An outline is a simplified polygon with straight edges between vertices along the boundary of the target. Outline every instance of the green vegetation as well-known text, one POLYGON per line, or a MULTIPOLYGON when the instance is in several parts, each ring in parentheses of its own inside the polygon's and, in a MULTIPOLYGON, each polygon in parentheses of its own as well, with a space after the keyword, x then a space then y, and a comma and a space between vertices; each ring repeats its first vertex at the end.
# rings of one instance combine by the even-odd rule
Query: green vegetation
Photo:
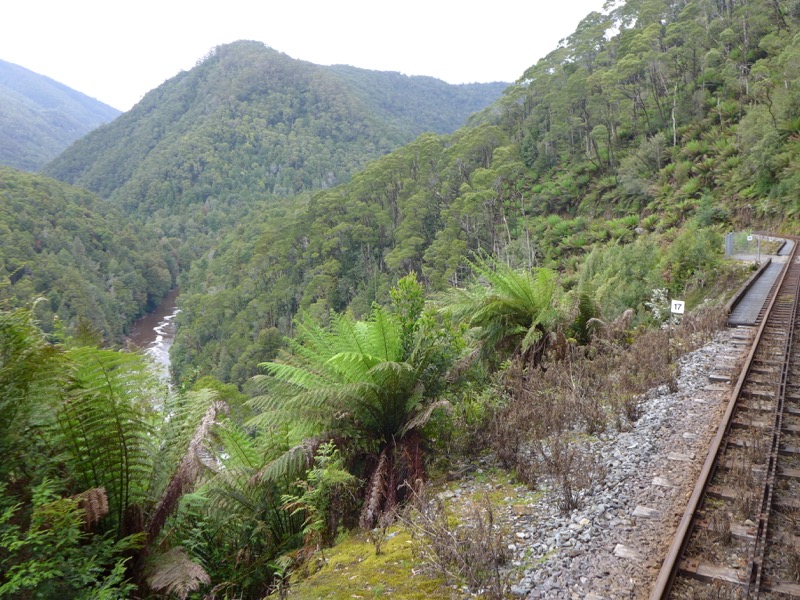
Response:
POLYGON ((168 236, 186 240, 197 234, 212 232, 241 218, 260 200, 294 196, 303 191, 329 187, 346 180, 369 161, 407 142, 424 131, 449 132, 461 125, 469 114, 499 97, 502 85, 450 86, 439 81, 340 67, 323 67, 292 59, 257 42, 242 41, 215 48, 196 68, 180 74, 145 96, 134 108, 113 123, 83 138, 44 169, 45 174, 89 189, 131 210, 154 219, 168 236))
MULTIPOLYGON (((175 529, 198 515, 190 503, 179 513, 179 502, 202 483, 223 493, 234 481, 239 483, 235 497, 238 503, 245 502, 249 478, 235 480, 241 465, 258 458, 242 429, 225 417, 229 406, 209 390, 174 395, 160 386, 140 355, 81 346, 51 344, 33 321, 29 311, 0 312, 0 407, 4 415, 0 437, 2 488, 0 492, 0 589, 11 598, 54 597, 61 593, 79 597, 127 597, 133 583, 140 587, 190 591, 211 580, 205 569, 215 574, 213 561, 203 565, 196 557, 203 557, 202 541, 209 541, 208 551, 227 548, 215 545, 210 531, 192 531, 176 538, 175 529), (208 464, 222 467, 217 485, 210 486, 208 464), (185 551, 176 539, 192 545, 185 551), (171 519, 179 514, 177 526, 171 519)), ((298 532, 290 515, 280 516, 279 494, 264 508, 283 529, 264 539, 265 529, 251 513, 250 526, 258 528, 261 547, 274 548, 268 559, 275 559, 275 548, 298 532)), ((236 538, 236 511, 210 514, 220 523, 225 514, 225 538, 239 550, 248 547, 236 538)), ((277 491, 266 484, 257 486, 261 496, 277 491)), ((241 560, 238 567, 245 572, 249 561, 241 560)))
POLYGON ((42 178, 0 171, 2 254, 0 332, 0 472, 0 589, 17 596, 70 594, 81 586, 114 598, 135 588, 138 595, 257 598, 286 592, 287 581, 307 596, 338 597, 344 576, 368 596, 412 597, 463 584, 500 598, 504 561, 490 509, 475 516, 488 544, 458 544, 452 516, 422 502, 430 472, 450 471, 484 453, 527 486, 547 478, 564 512, 575 508, 582 489, 603 476, 586 440, 607 428, 628 428, 639 418, 647 389, 675 384, 675 356, 707 341, 722 319, 712 303, 745 273, 721 259, 721 234, 732 227, 790 230, 797 225, 798 89, 795 76, 800 12, 785 2, 631 1, 584 18, 577 31, 456 132, 437 132, 438 117, 420 94, 443 104, 439 83, 342 67, 315 68, 248 41, 218 48, 199 65, 150 93, 135 109, 77 144, 48 167, 48 173, 94 190, 109 200, 42 178), (177 274, 181 289, 179 331, 173 350, 174 391, 152 382, 140 356, 95 347, 97 330, 111 339, 124 332, 127 321, 171 287, 177 274), (695 309, 669 337, 662 327, 668 297, 683 297, 695 309), (443 576, 408 577, 410 561, 438 564, 443 576), (408 107, 429 121, 412 127, 408 107), (298 577, 328 560, 305 584, 298 577), (119 210, 142 224, 137 234, 119 210), (399 513, 405 529, 388 529, 399 513), (324 547, 345 538, 336 553, 324 547), (422 536, 425 549, 408 552, 422 536))
POLYGON ((45 330, 57 334, 59 327, 72 336, 80 329, 93 331, 110 343, 119 342, 133 320, 153 308, 174 285, 179 267, 171 247, 136 226, 119 210, 86 191, 40 176, 0 167, 0 307, 29 307, 36 298, 43 298, 35 307, 35 313, 45 330))
POLYGON ((467 288, 456 288, 444 301, 444 310, 477 331, 482 355, 485 360, 511 353, 521 364, 533 366, 540 362, 547 347, 548 339, 553 332, 563 328, 567 321, 568 314, 562 305, 563 290, 559 289, 556 273, 547 269, 513 270, 504 263, 481 258, 469 264, 478 278, 467 288))
POLYGON ((52 80, 17 65, 0 60, 0 116, 3 126, 0 130, 0 165, 31 171, 37 170, 67 148, 72 143, 96 128, 114 120, 121 112, 52 80))
POLYGON ((338 544, 322 568, 308 578, 290 587, 288 597, 294 599, 314 599, 347 600, 357 595, 371 600, 377 598, 402 598, 410 600, 422 600, 433 597, 449 598, 451 590, 441 578, 418 572, 413 567, 417 563, 410 534, 396 526, 387 531, 388 538, 381 546, 381 554, 376 554, 374 545, 363 535, 349 537, 338 544))
POLYGON ((275 356, 274 332, 291 333, 291 315, 301 308, 323 313, 350 307, 358 316, 367 312, 372 301, 386 302, 389 287, 411 270, 416 272, 431 293, 466 282, 472 270, 464 259, 486 253, 510 265, 545 267, 562 272, 567 290, 576 284, 579 266, 594 250, 616 245, 622 271, 599 273, 586 292, 606 294, 600 317, 611 320, 629 308, 642 309, 654 287, 681 294, 684 284, 701 284, 687 275, 703 260, 672 249, 674 262, 658 273, 654 266, 674 243, 692 236, 681 231, 689 224, 711 243, 720 231, 731 226, 789 228, 797 215, 792 185, 797 146, 790 124, 800 95, 791 80, 797 22, 795 14, 782 4, 719 5, 712 2, 657 3, 629 1, 605 14, 590 14, 563 44, 532 67, 490 108, 475 116, 469 125, 449 136, 428 134, 364 167, 350 182, 260 212, 229 234, 212 259, 196 261, 184 276, 180 330, 174 348, 174 369, 179 378, 206 373, 241 386, 257 372, 258 356, 275 356), (648 272, 646 285, 628 284, 624 273, 639 270, 637 282, 648 272))
POLYGON ((291 352, 279 362, 265 363, 270 378, 255 378, 267 387, 268 395, 253 399, 253 406, 263 415, 254 422, 271 424, 283 422, 308 440, 309 435, 323 439, 335 431, 336 442, 346 448, 352 460, 368 465, 360 475, 367 481, 360 521, 362 527, 371 528, 385 515, 395 510, 399 501, 425 479, 423 448, 425 441, 422 431, 434 411, 447 403, 438 399, 445 389, 445 375, 458 355, 457 336, 436 323, 431 314, 423 314, 424 295, 414 276, 406 276, 394 289, 393 313, 375 304, 366 320, 358 321, 348 314, 332 314, 329 327, 307 320, 297 322, 295 339, 290 340, 291 352), (400 482, 410 482, 410 490, 404 491, 400 482), (284 385, 274 389, 273 380, 284 385))

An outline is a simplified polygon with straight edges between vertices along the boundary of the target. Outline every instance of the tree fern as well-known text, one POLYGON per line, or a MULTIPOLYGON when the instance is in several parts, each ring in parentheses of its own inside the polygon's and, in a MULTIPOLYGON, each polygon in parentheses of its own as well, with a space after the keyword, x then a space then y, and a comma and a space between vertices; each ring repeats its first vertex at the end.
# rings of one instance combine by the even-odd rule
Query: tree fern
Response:
MULTIPOLYGON (((444 375, 455 358, 452 341, 430 317, 421 318, 420 309, 393 312, 375 304, 365 320, 357 320, 350 314, 333 314, 328 327, 304 318, 298 323, 296 336, 279 360, 261 364, 269 376, 258 379, 265 393, 252 401, 252 406, 263 413, 252 424, 304 423, 306 439, 261 470, 260 475, 270 479, 311 458, 309 451, 322 434, 333 436, 346 444, 351 457, 361 453, 372 466, 364 475, 367 482, 363 523, 371 523, 382 511, 391 509, 397 497, 397 487, 408 474, 399 470, 398 456, 422 450, 417 442, 418 430, 440 404, 435 401, 443 386, 444 375), (406 440, 415 441, 407 448, 406 440)), ((415 278, 407 278, 402 293, 392 296, 397 303, 406 295, 415 297, 418 286, 415 278)), ((421 474, 415 472, 411 480, 412 485, 421 474)))
MULTIPOLYGON (((154 464, 150 486, 152 503, 156 502, 160 494, 167 486, 175 471, 190 447, 191 443, 210 408, 214 407, 217 400, 217 393, 209 388, 202 390, 169 395, 164 405, 164 416, 156 425, 159 444, 154 464)), ((207 431, 209 439, 214 431, 207 431)), ((208 455, 212 452, 209 448, 208 455)))
POLYGON ((538 360, 542 353, 548 333, 561 327, 568 320, 568 313, 562 305, 563 292, 558 285, 556 274, 548 269, 536 269, 514 270, 501 261, 480 257, 469 263, 476 276, 472 284, 465 288, 455 290, 441 297, 442 311, 463 322, 472 328, 481 345, 482 356, 486 359, 494 357, 498 351, 516 354, 524 361, 538 360))
MULTIPOLYGON (((202 418, 197 425, 182 457, 172 473, 170 480, 152 510, 147 523, 146 530, 150 539, 154 540, 161 530, 168 516, 173 513, 180 499, 184 494, 193 490, 200 476, 203 463, 204 448, 211 436, 211 431, 216 424, 219 414, 227 411, 227 405, 219 401, 213 401, 207 408, 202 418)), ((206 396, 213 396, 213 392, 204 389, 199 395, 206 396)))
MULTIPOLYGON (((204 518, 197 532, 201 537, 194 545, 194 551, 203 556, 206 564, 213 565, 222 580, 244 588, 260 582, 256 587, 261 591, 264 582, 269 580, 273 562, 280 556, 302 546, 302 515, 293 515, 282 509, 282 495, 292 489, 291 485, 302 472, 292 473, 290 469, 279 476, 273 469, 260 470, 241 463, 230 455, 226 465, 202 486, 201 495, 207 499, 204 504, 204 518), (236 564, 214 564, 213 556, 233 556, 237 557, 236 564)), ((252 458, 252 450, 244 450, 242 454, 252 458)), ((303 458, 304 469, 311 463, 303 458)), ((250 444, 242 438, 239 442, 246 446, 250 444)))
POLYGON ((64 447, 68 464, 78 478, 82 489, 105 487, 109 496, 110 517, 118 534, 124 534, 126 511, 135 504, 141 504, 145 499, 152 469, 155 451, 152 421, 152 408, 148 403, 149 398, 140 392, 148 389, 152 380, 143 357, 134 354, 89 348, 80 348, 67 352, 72 365, 72 386, 57 413, 56 437, 64 447))
MULTIPOLYGON (((119 544, 132 539, 147 543, 129 564, 135 577, 141 574, 145 558, 154 547, 169 548, 161 531, 185 494, 204 482, 219 481, 218 489, 228 489, 228 498, 255 499, 257 504, 236 513, 244 516, 237 526, 247 529, 246 516, 264 512, 259 518, 270 520, 271 535, 290 539, 295 533, 290 520, 280 509, 281 491, 273 482, 257 482, 254 476, 266 462, 279 454, 277 448, 266 455, 253 447, 250 438, 224 417, 225 408, 212 390, 163 397, 163 389, 142 355, 85 347, 63 350, 49 343, 27 311, 0 312, 0 402, 10 420, 0 419, 0 447, 3 451, 2 474, 23 498, 47 472, 60 474, 59 494, 85 509, 87 536, 119 544)), ((181 558, 178 571, 162 570, 153 585, 185 592, 204 580, 187 555, 181 558), (188 579, 179 579, 182 572, 188 573, 188 579)), ((286 548, 285 542, 269 541, 269 560, 286 548)), ((71 548, 84 538, 62 541, 71 548)))

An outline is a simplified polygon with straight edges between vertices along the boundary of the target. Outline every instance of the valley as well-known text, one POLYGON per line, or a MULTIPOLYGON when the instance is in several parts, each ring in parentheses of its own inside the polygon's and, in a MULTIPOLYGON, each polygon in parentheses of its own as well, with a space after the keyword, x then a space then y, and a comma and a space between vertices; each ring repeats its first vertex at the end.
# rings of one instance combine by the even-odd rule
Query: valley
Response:
POLYGON ((259 42, 244 40, 215 47, 201 62, 152 90, 132 109, 75 141, 36 173, 0 167, 0 500, 0 596, 153 598, 376 597, 593 598, 644 597, 656 574, 660 548, 714 428, 721 400, 707 385, 708 369, 741 341, 724 328, 726 303, 757 266, 723 255, 726 233, 792 235, 798 227, 800 178, 800 9, 788 1, 628 0, 587 15, 573 33, 509 84, 448 85, 437 80, 298 61, 259 42), (130 339, 174 374, 166 387, 140 352, 125 352, 130 339), (669 307, 678 298, 687 312, 674 328, 669 307))

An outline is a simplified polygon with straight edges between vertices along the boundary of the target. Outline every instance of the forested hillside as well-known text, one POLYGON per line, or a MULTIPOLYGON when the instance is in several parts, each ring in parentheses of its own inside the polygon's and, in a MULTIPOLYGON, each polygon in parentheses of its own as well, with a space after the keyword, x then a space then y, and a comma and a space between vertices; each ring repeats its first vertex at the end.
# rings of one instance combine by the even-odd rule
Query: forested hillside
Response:
MULTIPOLYGON (((0 595, 16 597, 283 597, 294 587, 298 597, 352 597, 355 589, 401 597, 400 586, 411 580, 414 595, 503 598, 505 582, 529 555, 509 563, 508 542, 493 524, 491 495, 504 494, 484 464, 554 499, 564 514, 574 510, 592 479, 602 478, 607 457, 592 455, 592 440, 604 431, 635 428, 655 389, 676 387, 678 355, 706 342, 723 322, 721 304, 750 272, 722 258, 722 234, 733 228, 797 229, 799 213, 800 5, 793 0, 632 0, 586 16, 572 36, 530 68, 498 99, 453 133, 424 132, 404 145, 408 113, 389 91, 408 79, 339 67, 315 68, 249 41, 220 47, 196 67, 149 93, 134 110, 74 145, 46 171, 97 192, 108 204, 76 188, 11 171, 2 174, 9 211, 0 220, 5 265, 0 291, 17 304, 38 290, 38 272, 73 286, 87 280, 127 306, 145 305, 166 288, 180 265, 179 329, 172 356, 177 385, 168 390, 147 373, 142 356, 97 348, 86 338, 43 331, 28 309, 0 313, 0 496, 0 595), (449 514, 427 486, 431 474, 456 480, 469 468, 486 480, 490 494, 467 514, 449 514), (392 558, 398 580, 367 585, 380 569, 348 575, 388 548, 391 538, 404 549, 392 558), (305 593, 296 582, 319 567, 334 579, 324 594, 305 593), (349 541, 366 531, 347 562, 325 564, 329 545, 349 541), (688 310, 680 327, 665 327, 669 297, 685 299, 688 310), (159 235, 138 240, 115 209, 121 208, 159 235)), ((70 303, 57 294, 44 304, 44 317, 70 303)), ((106 314, 104 306, 85 305, 76 314, 106 314)))
POLYGON ((0 167, 0 305, 4 308, 29 307, 37 297, 44 299, 36 304, 35 314, 46 331, 53 331, 55 314, 65 329, 63 333, 73 334, 82 327, 93 331, 108 343, 119 343, 132 320, 151 309, 174 284, 178 268, 177 260, 171 249, 129 222, 122 211, 86 191, 42 176, 0 167))
MULTIPOLYGON (((563 269, 577 281, 577 266, 595 245, 651 244, 654 257, 678 251, 674 241, 685 227, 767 226, 789 228, 799 214, 796 193, 798 139, 797 16, 790 5, 770 3, 669 2, 648 0, 627 2, 607 14, 591 13, 562 45, 529 69, 481 119, 450 136, 426 135, 367 166, 348 184, 315 194, 310 200, 240 225, 211 260, 197 261, 185 279, 180 333, 174 349, 175 367, 179 375, 191 368, 242 384, 274 346, 276 334, 290 332, 291 314, 300 309, 319 313, 351 307, 362 315, 373 300, 385 301, 391 283, 412 269, 421 275, 431 291, 462 283, 470 272, 463 258, 483 251, 518 266, 543 265, 563 269)), ((623 289, 595 274, 608 318, 644 302, 647 289, 666 287, 677 294, 692 276, 692 263, 674 264, 622 301, 623 289)))
POLYGON ((35 171, 54 158, 76 140, 103 124, 111 122, 119 115, 119 111, 53 80, 30 71, 20 66, 0 60, 0 164, 30 171, 35 171))
POLYGON ((489 104, 499 96, 505 84, 451 86, 430 78, 415 78, 343 67, 323 67, 293 59, 258 42, 238 42, 216 48, 192 70, 179 74, 145 96, 140 103, 110 126, 85 137, 45 168, 45 174, 87 188, 137 214, 159 223, 167 235, 186 239, 196 232, 209 233, 240 218, 259 200, 292 196, 307 190, 330 187, 344 181, 371 160, 413 139, 424 131, 452 132, 473 112, 489 104))

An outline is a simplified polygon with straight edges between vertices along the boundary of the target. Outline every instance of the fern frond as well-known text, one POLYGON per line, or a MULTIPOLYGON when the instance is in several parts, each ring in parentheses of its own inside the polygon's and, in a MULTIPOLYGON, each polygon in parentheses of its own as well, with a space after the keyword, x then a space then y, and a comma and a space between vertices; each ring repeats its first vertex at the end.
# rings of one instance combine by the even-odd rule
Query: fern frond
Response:
POLYGON ((290 449, 261 469, 252 478, 251 482, 292 482, 301 477, 304 472, 310 467, 313 461, 314 454, 320 443, 320 438, 306 439, 300 444, 290 449))
POLYGON ((258 451, 255 446, 251 437, 246 434, 241 428, 236 426, 229 420, 225 420, 216 429, 216 436, 220 444, 219 456, 227 454, 227 458, 220 458, 224 463, 227 470, 240 468, 253 470, 258 467, 260 463, 258 451))
POLYGON ((153 591, 176 595, 180 600, 185 600, 191 592, 195 592, 203 585, 211 584, 211 578, 202 566, 192 560, 182 547, 177 546, 152 558, 147 580, 148 585, 153 591))
POLYGON ((166 486, 176 466, 182 459, 196 431, 209 409, 218 399, 218 393, 211 389, 169 395, 163 407, 164 417, 158 427, 157 435, 159 446, 154 465, 150 488, 152 503, 156 501, 166 486))
POLYGON ((527 331, 520 344, 521 349, 523 353, 540 341, 543 336, 542 330, 538 328, 539 323, 536 320, 527 331))
POLYGON ((78 505, 84 512, 84 522, 88 529, 93 527, 98 521, 109 513, 108 499, 105 488, 92 488, 74 497, 78 500, 78 505))
POLYGON ((3 459, 0 463, 0 481, 6 480, 6 475, 19 466, 38 459, 37 452, 32 452, 30 434, 32 430, 49 428, 53 421, 53 415, 63 399, 68 382, 63 353, 61 349, 48 343, 29 310, 20 309, 8 312, 0 310, 0 416, 0 455, 3 459))
POLYGON ((403 349, 403 339, 402 326, 397 317, 376 304, 371 311, 367 323, 366 332, 369 352, 384 361, 396 361, 401 358, 403 349))
POLYGON ((367 487, 367 493, 359 520, 359 525, 364 529, 371 529, 374 525, 379 515, 381 504, 386 495, 386 481, 389 469, 389 460, 387 454, 387 449, 384 449, 379 456, 378 464, 373 472, 367 487))
POLYGON ((257 422, 276 424, 286 420, 317 421, 316 415, 328 415, 337 408, 332 405, 340 389, 332 386, 316 389, 304 390, 288 395, 282 396, 276 394, 254 398, 252 405, 257 406, 262 412, 247 423, 254 424, 257 422))
POLYGON ((279 362, 267 362, 265 363, 260 363, 259 367, 263 368, 269 372, 269 374, 281 381, 301 388, 308 389, 329 383, 324 378, 306 368, 294 366, 290 364, 279 362))
POLYGON ((366 331, 365 324, 354 319, 350 313, 342 313, 331 315, 331 339, 335 344, 336 351, 332 354, 337 354, 341 352, 354 352, 365 353, 369 351, 366 343, 366 331))
POLYGON ((150 540, 155 539, 166 521, 167 517, 174 511, 183 494, 192 490, 199 476, 202 466, 202 451, 219 414, 228 411, 228 405, 221 401, 215 401, 207 410, 188 445, 187 450, 160 499, 153 510, 146 529, 150 540))
POLYGON ((434 402, 429 403, 425 408, 421 410, 402 427, 400 431, 400 435, 401 437, 414 430, 423 427, 428 421, 435 410, 440 408, 448 410, 448 412, 452 412, 453 406, 448 400, 439 400, 434 402))
POLYGON ((52 434, 55 440, 64 447, 68 465, 81 481, 82 488, 104 487, 108 493, 111 516, 118 533, 122 531, 124 516, 129 506, 140 503, 144 499, 155 452, 149 397, 141 395, 151 388, 154 378, 147 370, 145 361, 138 355, 91 348, 80 348, 66 353, 72 364, 72 387, 56 415, 56 429, 52 434))
POLYGON ((372 367, 380 363, 382 359, 378 356, 350 351, 338 353, 326 361, 326 367, 336 374, 338 381, 343 382, 350 383, 363 380, 372 367))

